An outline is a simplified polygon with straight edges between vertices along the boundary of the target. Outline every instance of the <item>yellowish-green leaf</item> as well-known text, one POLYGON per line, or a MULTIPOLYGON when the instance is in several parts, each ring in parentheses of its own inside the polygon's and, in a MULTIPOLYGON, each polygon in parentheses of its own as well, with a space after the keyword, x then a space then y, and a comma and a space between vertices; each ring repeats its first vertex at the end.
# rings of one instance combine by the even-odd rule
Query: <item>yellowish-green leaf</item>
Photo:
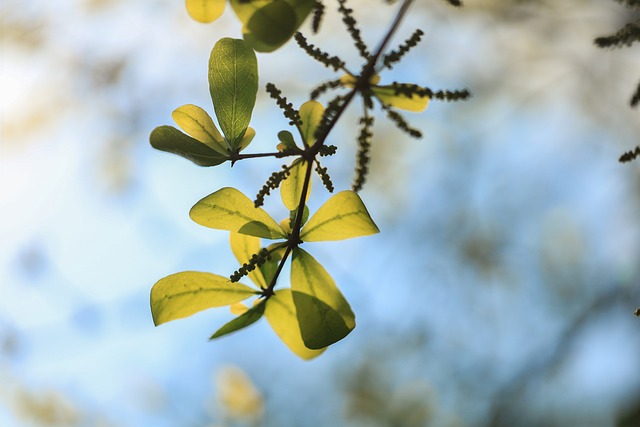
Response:
POLYGON ((153 319, 156 326, 169 321, 186 317, 209 308, 227 305, 241 301, 255 294, 255 290, 243 284, 230 282, 228 278, 211 273, 191 271, 186 271, 170 275, 158 281, 151 290, 150 302, 153 319))
POLYGON ((280 226, 262 208, 256 208, 250 199, 235 188, 225 187, 205 197, 195 204, 190 211, 190 216, 192 220, 201 225, 211 228, 231 231, 268 239, 286 238, 286 235, 280 226))
POLYGON ((228 147, 223 137, 218 130, 209 114, 202 108, 192 104, 187 104, 178 108, 171 113, 174 120, 182 130, 190 136, 212 148, 222 154, 226 155, 228 147))
POLYGON ((248 2, 240 0, 231 0, 231 6, 243 25, 243 38, 258 52, 271 52, 286 43, 312 10, 316 0, 261 0, 248 2))
POLYGON ((270 283, 273 279, 277 270, 278 266, 278 261, 282 258, 276 254, 272 254, 272 259, 267 261, 259 267, 267 283, 270 283))
MULTIPOLYGON (((233 232, 230 235, 230 245, 233 253, 241 265, 248 263, 252 256, 260 251, 261 248, 260 243, 260 239, 256 237, 233 232)), ((267 286, 265 279, 260 269, 255 269, 248 273, 248 277, 260 288, 265 289, 267 286)))
POLYGON ((248 127, 239 145, 239 151, 243 151, 252 141, 255 137, 256 133, 254 129, 250 127, 248 127))
POLYGON ((291 291, 290 289, 283 289, 277 291, 266 303, 265 313, 264 314, 272 328, 278 336, 287 346, 291 351, 303 359, 308 360, 316 357, 324 352, 325 348, 318 350, 313 350, 306 347, 302 338, 291 291))
POLYGON ((425 110, 429 103, 429 96, 420 96, 416 94, 409 96, 405 94, 396 94, 396 90, 391 86, 377 86, 372 88, 374 95, 384 104, 396 108, 414 112, 421 112, 425 110))
POLYGON ((228 155, 224 155, 205 144, 185 134, 174 127, 165 125, 157 127, 153 130, 150 136, 150 142, 153 147, 159 150, 176 154, 185 158, 200 166, 215 166, 229 160, 228 155))
POLYGON ((231 313, 237 316, 241 315, 247 312, 250 309, 245 304, 241 302, 236 302, 238 303, 234 303, 229 306, 230 308, 231 313))
MULTIPOLYGON (((305 177, 309 163, 300 159, 298 159, 293 162, 289 176, 282 181, 280 191, 281 196, 283 203, 290 211, 297 209, 300 201, 303 189, 305 177)), ((308 189, 306 195, 305 202, 307 201, 311 192, 311 180, 309 180, 308 189)))
POLYGON ((272 52, 284 44, 292 36, 296 29, 296 15, 294 10, 285 0, 276 0, 261 8, 254 13, 246 24, 243 29, 243 37, 257 52, 272 52))
POLYGON ((306 146, 312 146, 315 140, 314 134, 322 118, 325 109, 322 104, 313 100, 311 100, 304 103, 300 108, 299 112, 301 121, 302 121, 301 130, 303 141, 306 146))
POLYGON ((211 97, 219 126, 232 150, 238 149, 244 136, 250 121, 255 103, 258 86, 258 72, 256 55, 253 49, 243 40, 227 38, 222 38, 216 42, 211 52, 209 63, 209 85, 211 97))
POLYGON ((340 340, 350 333, 355 327, 355 317, 348 303, 335 284, 328 272, 310 255, 302 249, 296 248, 293 252, 291 268, 291 279, 292 293, 302 338, 307 348, 319 350, 340 340))
MULTIPOLYGON (((358 81, 357 77, 350 74, 345 74, 339 78, 341 84, 345 87, 352 89, 356 87, 358 81)), ((376 85, 380 82, 380 77, 378 74, 374 74, 369 80, 369 85, 376 85)))
MULTIPOLYGON (((286 233, 291 234, 292 232, 292 227, 295 222, 297 214, 297 207, 295 210, 291 210, 289 218, 282 219, 279 224, 283 229, 286 233)), ((309 208, 305 204, 302 215, 301 227, 305 224, 308 219, 309 215, 309 208)))
POLYGON ((282 131, 277 134, 280 141, 276 148, 280 151, 284 151, 288 149, 291 150, 295 150, 297 147, 292 135, 289 131, 282 131))
POLYGON ((212 340, 244 328, 254 323, 261 318, 264 313, 265 309, 264 301, 260 301, 260 302, 244 313, 224 325, 213 334, 209 339, 212 340))
POLYGON ((313 9, 316 3, 316 0, 284 0, 289 3, 294 10, 296 17, 296 29, 301 25, 313 9))
POLYGON ((230 4, 236 15, 241 22, 246 25, 256 11, 264 7, 275 0, 255 0, 251 1, 241 0, 230 0, 230 4))
POLYGON ((378 228, 371 218, 364 204, 360 198, 355 192, 346 190, 334 195, 323 205, 318 210, 308 221, 303 228, 301 235, 301 240, 310 242, 319 241, 325 241, 340 240, 369 235, 380 232, 378 228))
POLYGON ((353 89, 356 85, 358 80, 357 77, 354 76, 350 74, 345 74, 339 78, 340 82, 344 87, 353 89))
POLYGON ((207 23, 213 22, 221 16, 225 8, 226 0, 186 0, 187 11, 192 18, 198 22, 207 23))

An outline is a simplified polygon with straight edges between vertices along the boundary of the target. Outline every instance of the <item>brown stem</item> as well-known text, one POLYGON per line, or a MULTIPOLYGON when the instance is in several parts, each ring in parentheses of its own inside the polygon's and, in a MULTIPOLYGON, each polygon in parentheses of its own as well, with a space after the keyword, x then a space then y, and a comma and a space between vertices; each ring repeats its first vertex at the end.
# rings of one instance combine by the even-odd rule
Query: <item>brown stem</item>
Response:
MULTIPOLYGON (((301 243, 300 238, 300 234, 302 226, 302 219, 311 177, 312 165, 320 149, 324 144, 329 134, 346 109, 353 99, 359 88, 365 87, 357 84, 355 89, 348 93, 342 104, 331 121, 327 126, 326 132, 317 139, 313 145, 304 149, 303 157, 308 163, 300 199, 291 233, 288 240, 287 248, 268 287, 264 292, 265 297, 269 298, 272 294, 278 278, 288 257, 295 248, 301 243)), ((404 0, 392 24, 376 51, 367 62, 359 78, 359 82, 362 81, 368 82, 375 72, 375 66, 381 55, 405 16, 414 0, 404 0)))

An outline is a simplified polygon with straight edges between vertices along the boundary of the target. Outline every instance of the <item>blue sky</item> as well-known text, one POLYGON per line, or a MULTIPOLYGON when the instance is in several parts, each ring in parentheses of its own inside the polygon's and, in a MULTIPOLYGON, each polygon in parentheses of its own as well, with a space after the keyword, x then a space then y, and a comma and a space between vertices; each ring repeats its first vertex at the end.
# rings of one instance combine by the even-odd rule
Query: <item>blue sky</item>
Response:
MULTIPOLYGON (((378 410, 390 417, 428 408, 432 425, 475 425, 490 412, 492 398, 532 366, 542 366, 519 391, 517 403, 532 420, 547 412, 574 426, 589 418, 607 426, 633 397, 640 394, 638 320, 630 315, 640 303, 638 165, 619 165, 617 156, 638 144, 639 114, 626 105, 638 77, 638 57, 631 49, 608 52, 593 48, 591 38, 617 29, 625 8, 588 2, 584 7, 513 7, 507 17, 491 2, 459 10, 420 2, 399 35, 406 36, 417 26, 425 29, 425 42, 384 80, 418 81, 435 89, 470 87, 475 97, 465 104, 432 103, 424 115, 406 115, 426 136, 412 141, 378 116, 370 181, 361 195, 382 231, 379 235, 344 242, 309 244, 351 302, 359 321, 354 333, 312 362, 302 362, 288 352, 264 323, 211 344, 206 338, 231 315, 221 308, 154 329, 148 306, 149 289, 158 278, 184 269, 230 274, 236 267, 225 233, 202 228, 188 219, 188 210, 197 200, 223 186, 234 186, 252 196, 280 163, 264 159, 205 170, 148 146, 148 134, 155 126, 171 123, 171 110, 192 102, 212 112, 206 78, 209 50, 218 37, 239 35, 239 27, 229 10, 216 25, 199 25, 188 18, 181 2, 61 1, 6 2, 2 5, 0 187, 0 344, 0 425, 40 425, 30 404, 47 402, 76 415, 66 425, 143 426, 211 426, 228 424, 216 402, 215 376, 229 364, 243 369, 266 399, 264 425, 300 425, 300 417, 313 417, 318 425, 359 425, 354 403, 362 371, 388 399, 378 410), (593 305, 593 318, 580 317, 593 305)), ((334 75, 289 44, 273 55, 259 54, 261 87, 270 80, 288 92, 294 103, 303 103, 309 86, 334 75)), ((332 142, 341 148, 326 164, 338 189, 351 186, 358 109, 350 110, 332 142)), ((287 121, 262 91, 251 123, 258 133, 252 151, 271 151, 287 121)), ((331 15, 316 42, 333 53, 355 58, 340 25, 331 25, 331 15)), ((374 43, 387 24, 392 9, 364 8, 365 39, 374 43)), ((317 181, 310 205, 319 206, 328 196, 317 181)), ((278 213, 279 197, 271 197, 266 207, 278 213)))

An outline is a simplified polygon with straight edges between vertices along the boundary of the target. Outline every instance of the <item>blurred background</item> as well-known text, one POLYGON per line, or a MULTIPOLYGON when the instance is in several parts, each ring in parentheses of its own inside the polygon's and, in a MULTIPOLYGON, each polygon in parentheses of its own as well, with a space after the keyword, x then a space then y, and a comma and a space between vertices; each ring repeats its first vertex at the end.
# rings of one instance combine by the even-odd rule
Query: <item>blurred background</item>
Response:
MULTIPOLYGON (((382 233, 346 242, 310 244, 308 249, 327 268, 350 301, 359 321, 355 332, 314 361, 304 363, 286 349, 264 321, 214 343, 206 338, 232 316, 226 309, 216 309, 154 328, 149 309, 149 290, 157 279, 181 270, 203 270, 229 276, 237 267, 224 233, 191 223, 187 212, 198 199, 224 186, 235 186, 252 197, 283 161, 264 159, 206 169, 150 148, 147 136, 155 126, 172 123, 170 112, 189 102, 213 112, 208 91, 207 66, 210 49, 221 36, 239 37, 240 27, 230 10, 215 24, 203 25, 189 19, 182 1, 66 0, 4 0, 0 5, 0 426, 199 427, 256 426, 569 426, 640 426, 640 320, 631 314, 640 304, 640 163, 619 164, 617 158, 640 143, 640 113, 627 105, 640 76, 639 47, 608 51, 595 48, 593 38, 612 33, 639 16, 616 2, 601 0, 481 0, 457 9, 440 0, 418 1, 396 37, 396 44, 421 27, 425 40, 382 80, 412 82, 437 90, 470 88, 474 98, 464 103, 433 102, 425 113, 405 115, 425 136, 413 141, 380 116, 376 120, 370 179, 361 194, 382 233)), ((313 85, 337 77, 290 43, 272 55, 259 54, 261 86, 274 82, 296 106, 305 101, 313 85)), ((339 147, 337 155, 324 161, 338 190, 351 187, 359 110, 354 103, 329 142, 339 147)), ((262 89, 251 124, 258 134, 248 152, 272 151, 287 121, 262 89)), ((358 56, 334 11, 334 2, 326 1, 328 12, 321 33, 309 40, 359 69, 358 56)), ((396 6, 352 0, 365 39, 373 49, 389 24, 396 6)), ((317 180, 309 205, 318 206, 329 197, 317 180)), ((285 214, 276 194, 265 205, 276 216, 285 214)))

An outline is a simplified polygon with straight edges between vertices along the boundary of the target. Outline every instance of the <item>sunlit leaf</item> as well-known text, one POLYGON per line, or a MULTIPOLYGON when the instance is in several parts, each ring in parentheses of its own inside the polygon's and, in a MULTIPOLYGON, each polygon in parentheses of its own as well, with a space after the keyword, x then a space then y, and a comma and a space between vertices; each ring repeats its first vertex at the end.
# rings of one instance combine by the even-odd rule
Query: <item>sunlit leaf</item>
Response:
POLYGON ((295 31, 296 27, 296 15, 294 10, 285 0, 275 0, 275 1, 257 10, 251 17, 243 29, 243 34, 244 38, 256 51, 263 52, 270 52, 275 50, 289 40, 295 31))
POLYGON ((186 7, 189 14, 196 21, 204 23, 209 23, 214 21, 221 16, 225 8, 226 0, 186 0, 186 7))
POLYGON ((256 208, 250 199, 235 188, 225 187, 205 197, 195 204, 190 211, 190 217, 198 224, 211 228, 231 231, 269 239, 285 238, 286 235, 280 226, 261 208, 256 208))
POLYGON ((308 221, 302 230, 301 238, 304 242, 340 240, 369 235, 380 232, 378 228, 371 218, 365 206, 359 196, 354 191, 343 191, 334 195, 323 205, 319 208, 316 212, 308 221))
POLYGON ((269 283, 273 280, 278 267, 278 262, 281 257, 272 255, 272 259, 267 261, 259 267, 263 275, 266 282, 269 283))
MULTIPOLYGON (((282 181, 280 191, 281 196, 283 203, 287 209, 292 210, 297 209, 301 198, 306 174, 309 163, 304 160, 297 159, 293 163, 289 176, 282 181)), ((308 200, 311 190, 311 180, 309 180, 305 201, 308 200)))
POLYGON ((316 357, 326 349, 312 350, 306 347, 302 339, 291 290, 289 289, 281 289, 276 292, 266 303, 265 313, 264 314, 272 328, 279 337, 289 348, 293 353, 306 360, 316 357))
POLYGON ((224 155, 227 153, 227 145, 208 113, 198 106, 191 104, 187 104, 178 108, 172 112, 172 118, 185 133, 215 150, 224 155))
MULTIPOLYGON (((292 227, 294 224, 297 214, 297 207, 295 210, 291 210, 289 218, 284 218, 279 224, 282 228, 287 234, 292 234, 292 227)), ((309 216, 309 208, 305 204, 303 211, 302 216, 301 227, 305 224, 309 216)))
POLYGON ((278 151, 283 151, 286 149, 295 150, 297 147, 292 135, 289 131, 282 131, 278 133, 278 137, 281 142, 277 146, 278 151))
POLYGON ((158 281, 152 288, 150 298, 152 314, 155 326, 173 320, 186 317, 209 308, 227 305, 241 301, 255 294, 255 290, 243 284, 230 282, 228 278, 210 273, 191 271, 186 271, 170 275, 158 281))
POLYGON ((427 108, 429 101, 429 96, 420 96, 416 94, 409 96, 405 94, 396 94, 396 89, 391 86, 376 86, 371 88, 376 97, 383 103, 389 106, 413 112, 422 112, 427 108))
POLYGON ((251 1, 241 0, 230 0, 230 4, 236 15, 241 22, 245 25, 247 24, 253 14, 258 10, 273 2, 275 0, 255 0, 251 1))
POLYGON ((293 252, 291 268, 291 279, 292 293, 302 338, 306 346, 311 349, 322 349, 340 340, 350 333, 355 327, 355 317, 347 301, 336 286, 334 281, 324 268, 310 255, 302 249, 296 248, 293 252))
POLYGON ((209 79, 210 91, 216 115, 221 129, 232 149, 238 148, 247 129, 255 103, 258 86, 258 73, 256 56, 253 50, 242 40, 227 38, 222 38, 212 48, 209 64, 209 79))
POLYGON ((213 334, 210 338, 212 340, 231 333, 239 330, 251 325, 261 318, 265 310, 265 305, 264 301, 261 301, 243 314, 237 317, 224 325, 213 334))
MULTIPOLYGON (((243 234, 232 232, 230 235, 230 245, 233 253, 240 264, 248 263, 252 256, 260 251, 261 247, 259 238, 243 234)), ((248 273, 248 277, 259 287, 263 289, 267 287, 264 277, 260 269, 255 269, 248 273)))
POLYGON ((290 4, 294 11, 296 15, 296 30, 302 24, 313 9, 316 3, 316 0, 285 0, 290 4))
MULTIPOLYGON (((310 212, 308 206, 305 205, 303 211, 302 216, 301 225, 304 225, 307 221, 309 217, 310 212)), ((295 221, 297 214, 297 207, 295 210, 291 210, 290 213, 290 221, 295 221)))
POLYGON ((300 118, 302 122, 301 129, 303 140, 306 146, 310 146, 315 142, 314 134, 322 118, 324 112, 324 108, 321 103, 312 100, 304 103, 299 110, 300 118))
POLYGON ((244 39, 258 52, 271 52, 286 43, 310 13, 315 4, 315 0, 289 0, 255 1, 249 2, 238 0, 231 0, 231 5, 238 17, 244 25, 243 30, 244 39))
POLYGON ((345 74, 339 78, 340 82, 340 83, 344 86, 352 89, 356 87, 358 79, 354 76, 350 74, 345 74))
POLYGON ((240 152, 244 150, 252 141, 256 134, 255 130, 253 128, 249 127, 248 127, 238 147, 240 152))
POLYGON ((229 306, 231 313, 237 316, 241 315, 247 312, 250 309, 244 303, 240 302, 235 302, 237 303, 234 303, 229 306))
MULTIPOLYGON (((352 89, 356 87, 358 81, 357 77, 347 73, 340 77, 340 83, 345 87, 352 89)), ((380 82, 380 77, 378 74, 374 74, 369 80, 369 85, 376 85, 380 82)))
POLYGON ((150 136, 150 142, 153 147, 159 150, 176 154, 185 158, 200 166, 216 166, 228 160, 228 157, 213 149, 209 146, 183 133, 177 129, 171 126, 159 126, 154 129, 150 136))

